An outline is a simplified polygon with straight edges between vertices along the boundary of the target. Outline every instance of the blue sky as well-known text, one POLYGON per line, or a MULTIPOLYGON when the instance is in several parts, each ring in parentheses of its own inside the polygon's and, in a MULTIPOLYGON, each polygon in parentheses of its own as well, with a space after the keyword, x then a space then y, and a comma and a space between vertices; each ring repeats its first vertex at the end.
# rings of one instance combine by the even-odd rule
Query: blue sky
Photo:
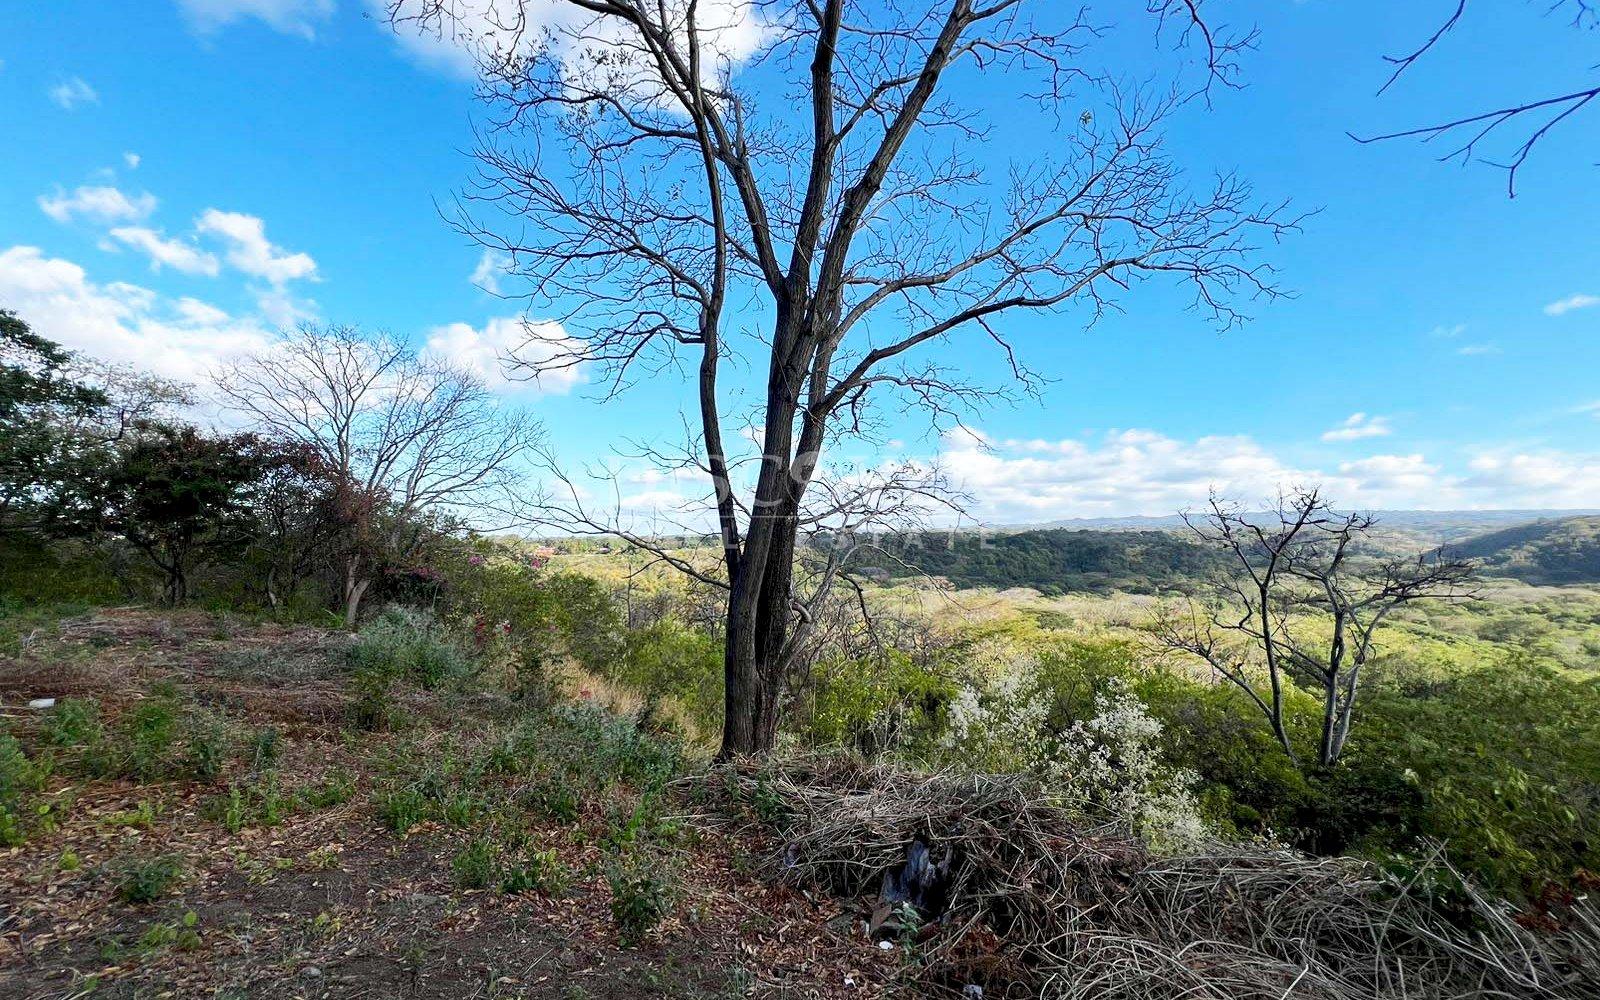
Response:
MULTIPOLYGON (((927 458, 939 453, 993 522, 1170 511, 1216 487, 1250 497, 1292 480, 1325 479, 1346 503, 1386 507, 1600 507, 1600 201, 1592 143, 1598 111, 1555 134, 1535 152, 1511 201, 1499 170, 1438 164, 1427 148, 1405 142, 1361 147, 1345 137, 1570 89, 1591 76, 1599 37, 1540 16, 1541 4, 1478 4, 1437 53, 1379 100, 1383 55, 1416 44, 1453 5, 1318 0, 1217 4, 1230 21, 1260 26, 1260 49, 1244 61, 1246 88, 1186 114, 1172 129, 1173 149, 1198 170, 1238 168, 1261 193, 1318 213, 1270 256, 1295 298, 1255 306, 1251 324, 1218 335, 1167 289, 1139 288, 1116 314, 1085 333, 1076 314, 1019 317, 1007 328, 1035 368, 1055 378, 1040 399, 973 415, 970 433, 934 434, 913 417, 892 428, 883 451, 927 458)), ((493 344, 512 329, 520 308, 473 285, 482 252, 447 227, 436 208, 470 177, 471 85, 442 50, 396 38, 366 0, 151 0, 137 5, 61 1, 0 8, 0 135, 0 304, 20 311, 48 336, 110 359, 193 379, 227 351, 260 347, 280 324, 306 318, 383 327, 494 374, 493 344)), ((506 388, 509 399, 539 412, 563 456, 596 459, 643 429, 677 426, 686 387, 665 377, 602 406, 581 377, 506 388)), ((1149 26, 1130 20, 1105 43, 1112 58, 1149 60, 1149 26)), ((996 371, 993 354, 962 341, 948 347, 972 371, 996 371)), ((662 495, 649 474, 631 469, 624 489, 641 505, 662 495)), ((975 151, 996 166, 1015 150, 975 151)))

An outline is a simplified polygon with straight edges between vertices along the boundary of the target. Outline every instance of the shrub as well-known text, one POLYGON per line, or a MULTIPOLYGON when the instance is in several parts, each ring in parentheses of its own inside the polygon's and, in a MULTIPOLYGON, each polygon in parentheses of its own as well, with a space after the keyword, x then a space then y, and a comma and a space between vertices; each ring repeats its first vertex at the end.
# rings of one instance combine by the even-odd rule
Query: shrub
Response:
POLYGON ((632 852, 612 861, 607 870, 607 878, 611 893, 611 913, 620 944, 631 947, 639 943, 670 914, 679 892, 676 875, 667 868, 659 857, 641 852, 632 852))
POLYGON ((129 904, 147 904, 162 898, 181 879, 183 872, 182 861, 173 855, 151 858, 130 860, 118 865, 114 873, 114 891, 118 899, 129 904))
POLYGON ((20 743, 8 733, 0 731, 0 848, 20 845, 27 836, 23 818, 28 809, 27 796, 42 789, 49 773, 48 761, 31 760, 23 750, 20 743))
POLYGON ((41 735, 44 742, 55 747, 75 747, 93 742, 103 737, 103 729, 99 717, 98 705, 91 701, 67 697, 58 702, 45 717, 41 735))
POLYGON ((487 887, 494 878, 498 859, 498 845, 489 837, 477 837, 467 843, 452 859, 451 868, 458 884, 465 888, 478 889, 487 887))
POLYGON ((365 671, 392 678, 403 677, 429 690, 449 681, 472 673, 472 661, 432 614, 423 611, 391 606, 362 628, 349 654, 358 675, 365 671))
POLYGON ((427 806, 427 799, 415 789, 407 788, 391 790, 380 795, 377 801, 377 809, 379 817, 383 824, 394 833, 404 835, 424 818, 427 806))
POLYGON ((528 851, 520 862, 509 867, 501 879, 501 890, 507 894, 533 892, 549 896, 561 895, 570 883, 570 873, 554 849, 528 851))
POLYGON ((227 731, 220 722, 209 718, 192 720, 186 739, 185 769, 193 779, 203 782, 212 782, 223 773, 229 751, 227 731))
POLYGON ((122 724, 123 746, 123 770, 126 775, 140 781, 154 780, 163 777, 170 770, 170 754, 176 739, 178 730, 178 710, 176 704, 168 697, 157 695, 137 703, 127 714, 122 724))

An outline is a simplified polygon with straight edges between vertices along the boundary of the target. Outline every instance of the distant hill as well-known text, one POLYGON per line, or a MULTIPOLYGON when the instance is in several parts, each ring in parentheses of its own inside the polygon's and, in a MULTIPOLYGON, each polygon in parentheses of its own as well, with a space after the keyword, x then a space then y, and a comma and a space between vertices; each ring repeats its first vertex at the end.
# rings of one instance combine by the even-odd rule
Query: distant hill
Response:
MULTIPOLYGON (((1466 510, 1462 511, 1388 510, 1372 511, 1382 532, 1425 539, 1419 547, 1460 541, 1491 531, 1535 522, 1577 516, 1600 515, 1600 510, 1566 510, 1529 509, 1525 510, 1466 510)), ((1086 529, 1104 531, 1151 530, 1183 530, 1185 526, 1180 516, 1174 514, 1161 516, 1136 516, 1066 519, 1037 524, 1017 526, 1017 530, 1086 529)))
POLYGON ((1486 574, 1512 577, 1537 586, 1583 583, 1600 583, 1600 516, 1577 516, 1558 519, 1542 520, 1490 532, 1449 546, 1451 554, 1482 561, 1486 574))
POLYGON ((925 575, 943 577, 957 587, 1028 587, 1049 594, 1122 591, 1148 593, 1181 588, 1207 575, 1222 556, 1175 531, 1121 531, 1048 529, 999 533, 955 532, 927 532, 882 537, 852 557, 852 565, 891 578, 925 575))

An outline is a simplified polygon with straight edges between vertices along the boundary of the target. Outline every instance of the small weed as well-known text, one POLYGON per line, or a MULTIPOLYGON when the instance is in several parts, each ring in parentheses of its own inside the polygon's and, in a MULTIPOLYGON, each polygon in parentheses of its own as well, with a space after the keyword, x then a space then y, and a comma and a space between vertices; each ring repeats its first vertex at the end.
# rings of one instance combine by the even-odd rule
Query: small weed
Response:
POLYGON ((465 846, 452 858, 451 867, 458 884, 467 889, 479 889, 487 887, 494 878, 498 859, 498 847, 494 841, 486 837, 476 837, 465 846))
POLYGON ((134 808, 111 814, 106 820, 107 824, 114 828, 150 830, 154 826, 161 809, 159 805, 148 800, 141 800, 134 808))
POLYGON ((427 805, 425 797, 413 788, 403 788, 384 793, 377 799, 377 811, 383 825, 395 833, 403 835, 423 820, 427 805))
POLYGON ((148 781, 163 777, 169 768, 169 755, 177 735, 178 712, 175 703, 168 697, 157 696, 140 702, 129 711, 124 723, 126 746, 125 769, 128 776, 141 781, 148 781))
POLYGON ((319 871, 330 871, 339 869, 338 852, 331 848, 315 848, 306 855, 305 866, 308 870, 319 871))
POLYGON ((347 771, 342 768, 334 768, 326 773, 318 783, 302 788, 299 794, 300 801, 308 808, 316 810, 329 808, 346 803, 354 796, 356 787, 354 777, 347 771))
POLYGON ((251 741, 251 771, 262 772, 272 769, 276 764, 282 753, 282 741, 280 732, 274 726, 265 726, 255 731, 251 741))
POLYGON ((520 864, 510 866, 502 877, 501 890, 508 894, 531 892, 549 896, 556 896, 564 893, 571 881, 570 871, 554 849, 528 851, 520 864))
POLYGON ((228 742, 226 729, 215 719, 206 718, 193 721, 186 735, 186 751, 184 766, 189 776, 198 781, 208 783, 214 781, 222 774, 228 754, 228 742))
POLYGON ((52 746, 61 747, 81 746, 95 741, 103 736, 103 729, 99 717, 98 705, 91 701, 68 698, 59 701, 45 718, 41 734, 44 742, 52 746))
POLYGON ((125 861, 117 867, 114 874, 114 890, 118 899, 129 904, 147 904, 162 898, 182 878, 183 870, 181 860, 172 856, 125 861))
POLYGON ((443 821, 451 826, 460 828, 470 826, 483 812, 484 804, 480 798, 468 792, 462 792, 451 796, 444 801, 440 814, 443 821))
POLYGON ((671 911, 679 890, 675 874, 666 869, 659 858, 635 852, 618 859, 608 866, 607 879, 612 894, 611 911, 619 942, 625 946, 638 945, 671 911))
POLYGON ((74 852, 69 849, 62 852, 57 861, 57 870, 63 872, 72 872, 77 871, 81 868, 82 864, 81 858, 74 852))

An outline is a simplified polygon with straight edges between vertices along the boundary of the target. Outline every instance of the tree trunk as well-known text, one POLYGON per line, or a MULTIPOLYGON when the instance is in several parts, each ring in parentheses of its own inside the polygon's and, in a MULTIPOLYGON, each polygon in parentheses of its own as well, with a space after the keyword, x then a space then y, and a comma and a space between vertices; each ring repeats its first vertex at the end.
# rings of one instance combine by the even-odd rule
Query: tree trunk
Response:
POLYGON ((370 580, 360 575, 356 560, 347 560, 344 589, 345 623, 347 629, 355 630, 357 623, 362 599, 370 584, 370 580))
POLYGON ((758 575, 743 569, 729 597, 725 659, 725 716, 720 758, 768 753, 775 744, 785 672, 785 645, 789 624, 789 585, 792 574, 793 523, 779 529, 764 572, 758 575))

